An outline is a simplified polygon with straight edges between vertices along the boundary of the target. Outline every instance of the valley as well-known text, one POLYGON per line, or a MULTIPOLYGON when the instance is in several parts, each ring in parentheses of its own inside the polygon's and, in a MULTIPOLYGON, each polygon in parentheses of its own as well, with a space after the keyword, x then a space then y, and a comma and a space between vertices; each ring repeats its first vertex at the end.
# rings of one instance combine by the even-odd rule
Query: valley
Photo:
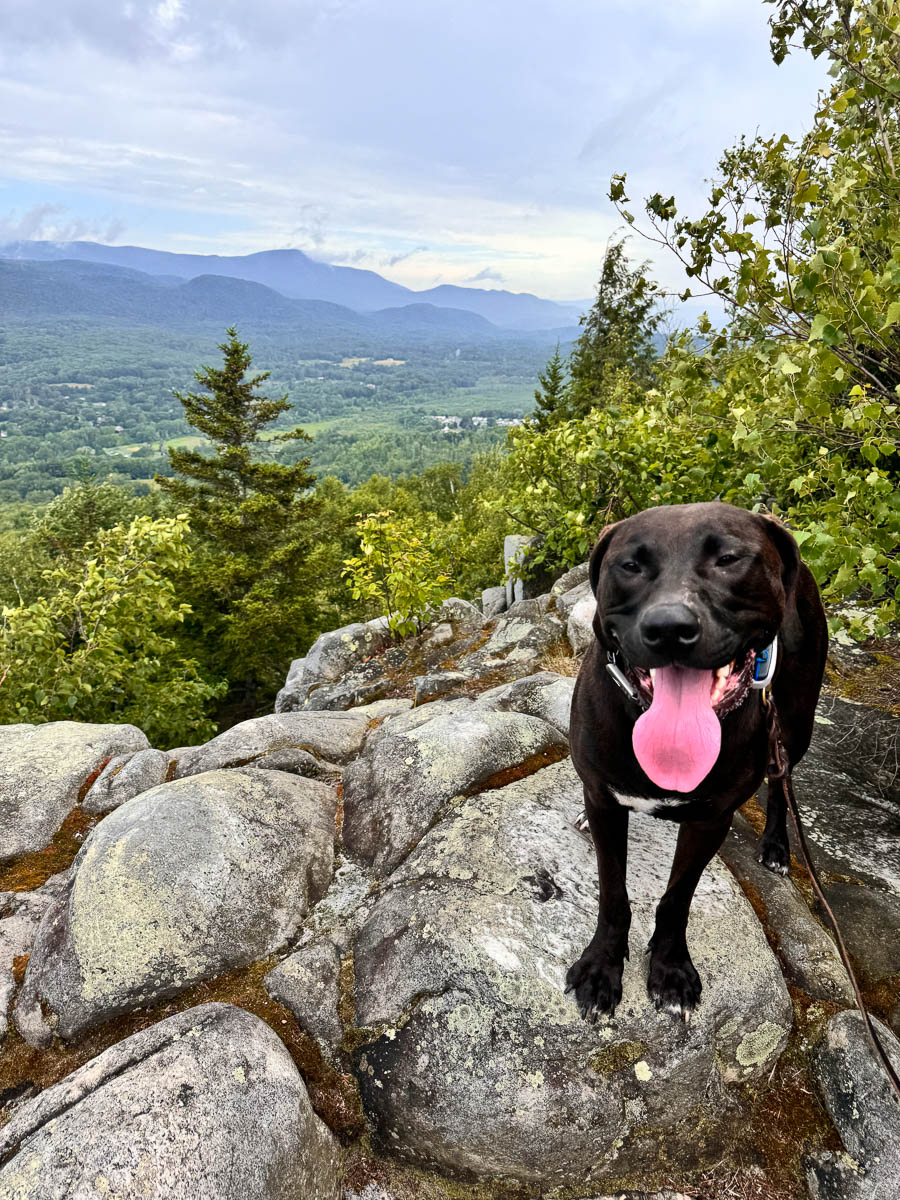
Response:
POLYGON ((175 391, 191 391, 195 369, 217 360, 226 328, 234 323, 254 354, 253 370, 272 372, 265 389, 272 395, 287 394, 292 406, 268 437, 300 425, 315 441, 272 445, 272 454, 285 463, 309 455, 318 476, 333 475, 353 486, 375 473, 395 476, 419 472, 439 461, 467 463, 474 454, 505 439, 507 424, 533 409, 534 380, 559 339, 565 345, 576 335, 573 327, 542 331, 502 328, 476 313, 422 303, 364 313, 325 300, 289 298, 260 283, 210 274, 184 281, 108 264, 69 260, 47 262, 0 258, 0 505, 45 504, 75 478, 92 475, 147 491, 154 475, 169 472, 166 445, 203 445, 186 423, 175 391), (459 419, 458 425, 436 421, 437 415, 459 419))

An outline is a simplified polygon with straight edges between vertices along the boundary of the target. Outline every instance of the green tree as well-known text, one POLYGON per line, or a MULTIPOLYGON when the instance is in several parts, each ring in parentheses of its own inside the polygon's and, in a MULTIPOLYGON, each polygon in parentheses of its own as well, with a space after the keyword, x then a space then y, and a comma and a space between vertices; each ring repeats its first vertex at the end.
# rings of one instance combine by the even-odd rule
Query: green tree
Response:
POLYGON ((70 719, 92 722, 127 722, 139 725, 156 745, 168 746, 209 737, 215 731, 204 710, 222 689, 202 678, 197 662, 183 657, 175 635, 191 609, 178 598, 174 579, 186 568, 190 554, 185 517, 158 519, 140 515, 126 525, 100 530, 84 551, 83 561, 65 559, 43 573, 42 596, 32 602, 3 607, 0 617, 0 723, 35 722, 70 719))
POLYGON ((270 373, 247 374, 252 362, 248 347, 231 327, 223 344, 223 367, 204 367, 194 374, 203 391, 176 394, 183 405, 187 421, 210 441, 211 450, 170 447, 169 456, 176 478, 155 480, 177 510, 187 512, 198 543, 186 585, 194 614, 189 629, 198 653, 215 674, 226 674, 231 682, 230 702, 254 712, 258 692, 271 693, 280 681, 285 663, 310 641, 317 629, 317 591, 319 574, 315 518, 319 508, 307 457, 289 465, 272 460, 272 443, 311 440, 300 428, 262 438, 262 431, 291 407, 286 396, 271 399, 259 391, 270 373))
POLYGON ((399 638, 421 632, 425 616, 449 596, 452 580, 443 570, 433 551, 429 537, 420 536, 422 522, 401 518, 390 509, 361 516, 357 527, 360 541, 360 553, 345 560, 343 573, 353 597, 369 607, 371 615, 386 615, 392 633, 399 638))
POLYGON ((538 373, 538 386, 534 394, 536 406, 535 415, 540 427, 545 428, 559 419, 566 402, 567 374, 566 364, 561 356, 559 342, 557 342, 554 354, 548 362, 543 372, 538 373))
POLYGON ((580 319, 583 330, 573 347, 568 363, 570 382, 563 394, 563 402, 557 409, 559 419, 570 419, 584 416, 594 407, 603 402, 621 375, 646 388, 652 385, 657 354, 653 339, 664 316, 656 283, 648 275, 648 262, 631 267, 626 252, 626 238, 608 242, 592 308, 580 319))
POLYGON ((73 560, 80 557, 85 547, 92 542, 99 532, 127 522, 147 508, 147 501, 138 501, 131 492, 107 482, 98 483, 93 477, 84 476, 79 483, 66 488, 60 496, 54 498, 33 520, 32 531, 37 545, 54 559, 73 560))

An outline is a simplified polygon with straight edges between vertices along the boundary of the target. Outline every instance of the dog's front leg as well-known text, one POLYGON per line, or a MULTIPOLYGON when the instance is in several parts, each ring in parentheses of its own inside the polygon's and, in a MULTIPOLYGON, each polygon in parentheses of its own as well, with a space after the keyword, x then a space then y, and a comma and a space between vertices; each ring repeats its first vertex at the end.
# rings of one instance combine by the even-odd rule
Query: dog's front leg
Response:
POLYGON ((594 1021, 600 1013, 612 1014, 621 998, 621 982, 624 960, 628 955, 628 935, 631 919, 631 911, 626 888, 626 867, 628 824, 628 811, 609 799, 594 800, 585 790, 586 811, 598 862, 599 886, 599 912, 596 932, 581 956, 567 972, 566 991, 574 991, 583 1016, 594 1021))
POLYGON ((686 939, 686 929, 691 901, 702 873, 722 844, 731 824, 731 812, 725 816, 710 822, 689 821, 681 825, 667 890, 657 906, 655 929, 648 948, 651 954, 647 984, 648 992, 657 1009, 661 1008, 687 1019, 687 1015, 699 1001, 702 985, 689 955, 686 939))
POLYGON ((790 864, 790 848, 787 830, 787 806, 783 789, 778 781, 772 780, 768 786, 765 827, 760 842, 757 860, 776 874, 787 875, 790 864))

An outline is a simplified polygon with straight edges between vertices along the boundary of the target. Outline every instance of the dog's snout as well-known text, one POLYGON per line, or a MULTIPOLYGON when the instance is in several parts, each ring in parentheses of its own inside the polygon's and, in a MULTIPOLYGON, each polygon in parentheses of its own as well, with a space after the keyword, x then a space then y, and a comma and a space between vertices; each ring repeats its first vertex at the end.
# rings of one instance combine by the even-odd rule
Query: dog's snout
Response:
POLYGON ((648 648, 655 651, 675 653, 690 648, 700 639, 700 623, 697 614, 683 604, 660 604, 646 611, 640 623, 641 637, 648 648))

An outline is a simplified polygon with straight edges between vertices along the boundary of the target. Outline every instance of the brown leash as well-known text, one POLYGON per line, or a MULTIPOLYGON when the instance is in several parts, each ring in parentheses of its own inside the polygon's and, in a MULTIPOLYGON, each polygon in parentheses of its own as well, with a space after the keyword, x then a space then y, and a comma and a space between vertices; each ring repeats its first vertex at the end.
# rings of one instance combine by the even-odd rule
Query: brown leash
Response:
POLYGON ((774 702, 767 688, 763 692, 763 704, 766 712, 770 754, 769 781, 780 783, 792 820, 798 846, 815 894, 826 914, 837 944, 840 957, 855 994, 856 1004, 862 1018, 865 1030, 875 1055, 888 1077, 896 1098, 900 1101, 900 1080, 882 1044, 868 1012, 836 918, 826 898, 809 850, 794 791, 789 760, 781 735, 780 726, 774 702))

